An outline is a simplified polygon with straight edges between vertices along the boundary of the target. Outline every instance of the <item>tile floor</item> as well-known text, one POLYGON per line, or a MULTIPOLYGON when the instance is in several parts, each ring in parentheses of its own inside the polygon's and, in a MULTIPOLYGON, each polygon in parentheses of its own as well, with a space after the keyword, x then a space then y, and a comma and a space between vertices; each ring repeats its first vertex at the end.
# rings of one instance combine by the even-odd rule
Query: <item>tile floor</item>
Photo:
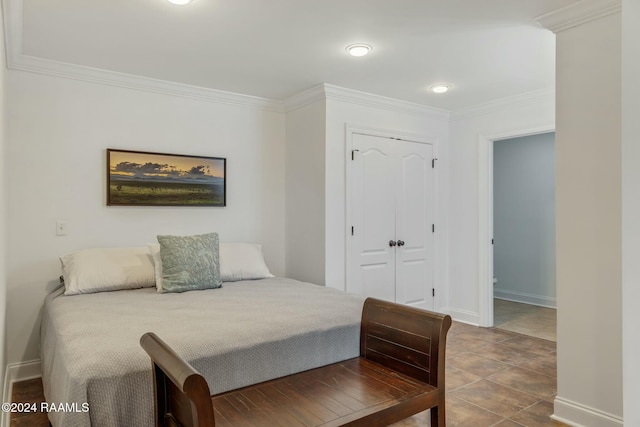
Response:
POLYGON ((494 299, 494 327, 501 329, 519 333, 556 342, 556 310, 554 309, 497 299, 494 299))
MULTIPOLYGON (((553 400, 556 394, 556 342, 493 328, 480 328, 455 321, 448 335, 446 373, 447 403, 447 427, 536 427, 565 425, 549 418, 553 411, 553 400)), ((430 426, 428 411, 397 423, 393 427, 430 426)))
MULTIPOLYGON (((554 342, 494 328, 480 328, 455 321, 448 335, 446 368, 447 408, 447 426, 452 427, 535 427, 564 425, 549 418, 553 411, 553 402, 556 392, 556 346, 554 342)), ((38 379, 15 384, 13 391, 13 402, 40 402, 44 400, 41 381, 38 379)), ((47 427, 48 423, 43 414, 12 416, 11 426, 47 427)), ((396 427, 426 427, 430 425, 429 415, 426 411, 393 425, 396 427)))

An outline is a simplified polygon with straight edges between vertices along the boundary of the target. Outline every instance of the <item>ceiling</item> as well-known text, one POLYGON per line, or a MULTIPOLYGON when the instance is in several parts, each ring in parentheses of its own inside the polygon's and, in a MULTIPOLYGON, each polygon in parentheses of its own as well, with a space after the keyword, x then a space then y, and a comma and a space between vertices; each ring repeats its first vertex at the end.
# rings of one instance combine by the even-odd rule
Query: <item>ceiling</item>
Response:
POLYGON ((535 17, 576 2, 571 0, 196 0, 185 6, 176 6, 164 0, 23 0, 22 51, 25 55, 146 77, 279 100, 283 100, 321 82, 453 111, 505 97, 554 87, 555 36, 535 23, 535 17), (345 53, 345 46, 357 42, 372 44, 373 50, 367 57, 355 58, 345 53), (444 95, 428 94, 427 87, 440 82, 453 84, 452 90, 444 95))

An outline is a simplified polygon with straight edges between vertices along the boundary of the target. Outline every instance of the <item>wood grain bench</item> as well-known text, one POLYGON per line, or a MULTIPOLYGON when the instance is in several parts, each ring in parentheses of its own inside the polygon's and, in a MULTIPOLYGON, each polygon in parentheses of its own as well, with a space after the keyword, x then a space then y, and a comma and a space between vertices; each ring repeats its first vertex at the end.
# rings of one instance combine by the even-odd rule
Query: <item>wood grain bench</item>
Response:
POLYGON ((156 426, 204 427, 225 426, 385 426, 431 408, 431 426, 445 426, 445 393, 444 370, 446 335, 451 323, 451 317, 397 304, 368 298, 363 307, 360 341, 360 357, 329 365, 212 396, 204 378, 153 333, 146 333, 140 338, 141 345, 151 358, 154 375, 156 426))

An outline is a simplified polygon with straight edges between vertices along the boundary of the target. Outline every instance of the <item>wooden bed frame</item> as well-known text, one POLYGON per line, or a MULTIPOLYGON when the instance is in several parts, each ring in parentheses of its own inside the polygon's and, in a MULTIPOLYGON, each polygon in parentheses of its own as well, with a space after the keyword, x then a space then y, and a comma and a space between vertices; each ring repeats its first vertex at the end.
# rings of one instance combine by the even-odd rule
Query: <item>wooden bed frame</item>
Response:
POLYGON ((212 396, 204 378, 153 333, 146 333, 140 338, 141 345, 151 358, 155 385, 155 418, 157 427, 286 426, 385 426, 430 408, 431 426, 445 427, 445 358, 446 334, 451 325, 451 317, 368 297, 364 304, 360 338, 360 357, 212 396))

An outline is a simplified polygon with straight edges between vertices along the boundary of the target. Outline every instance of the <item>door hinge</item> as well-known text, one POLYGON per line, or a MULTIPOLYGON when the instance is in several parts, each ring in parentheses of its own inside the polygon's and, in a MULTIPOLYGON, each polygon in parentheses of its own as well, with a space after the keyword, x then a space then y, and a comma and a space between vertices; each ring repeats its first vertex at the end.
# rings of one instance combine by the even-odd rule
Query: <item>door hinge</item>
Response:
POLYGON ((494 245, 494 239, 491 239, 491 244, 494 245))
POLYGON ((352 162, 355 158, 355 152, 359 152, 359 150, 357 149, 353 149, 351 152, 352 162))
POLYGON ((435 297, 435 288, 432 288, 432 297, 435 297))
POLYGON ((436 232, 435 231, 435 226, 436 225, 432 224, 432 233, 436 232))
POLYGON ((354 233, 354 226, 351 226, 351 234, 353 237, 354 233))

